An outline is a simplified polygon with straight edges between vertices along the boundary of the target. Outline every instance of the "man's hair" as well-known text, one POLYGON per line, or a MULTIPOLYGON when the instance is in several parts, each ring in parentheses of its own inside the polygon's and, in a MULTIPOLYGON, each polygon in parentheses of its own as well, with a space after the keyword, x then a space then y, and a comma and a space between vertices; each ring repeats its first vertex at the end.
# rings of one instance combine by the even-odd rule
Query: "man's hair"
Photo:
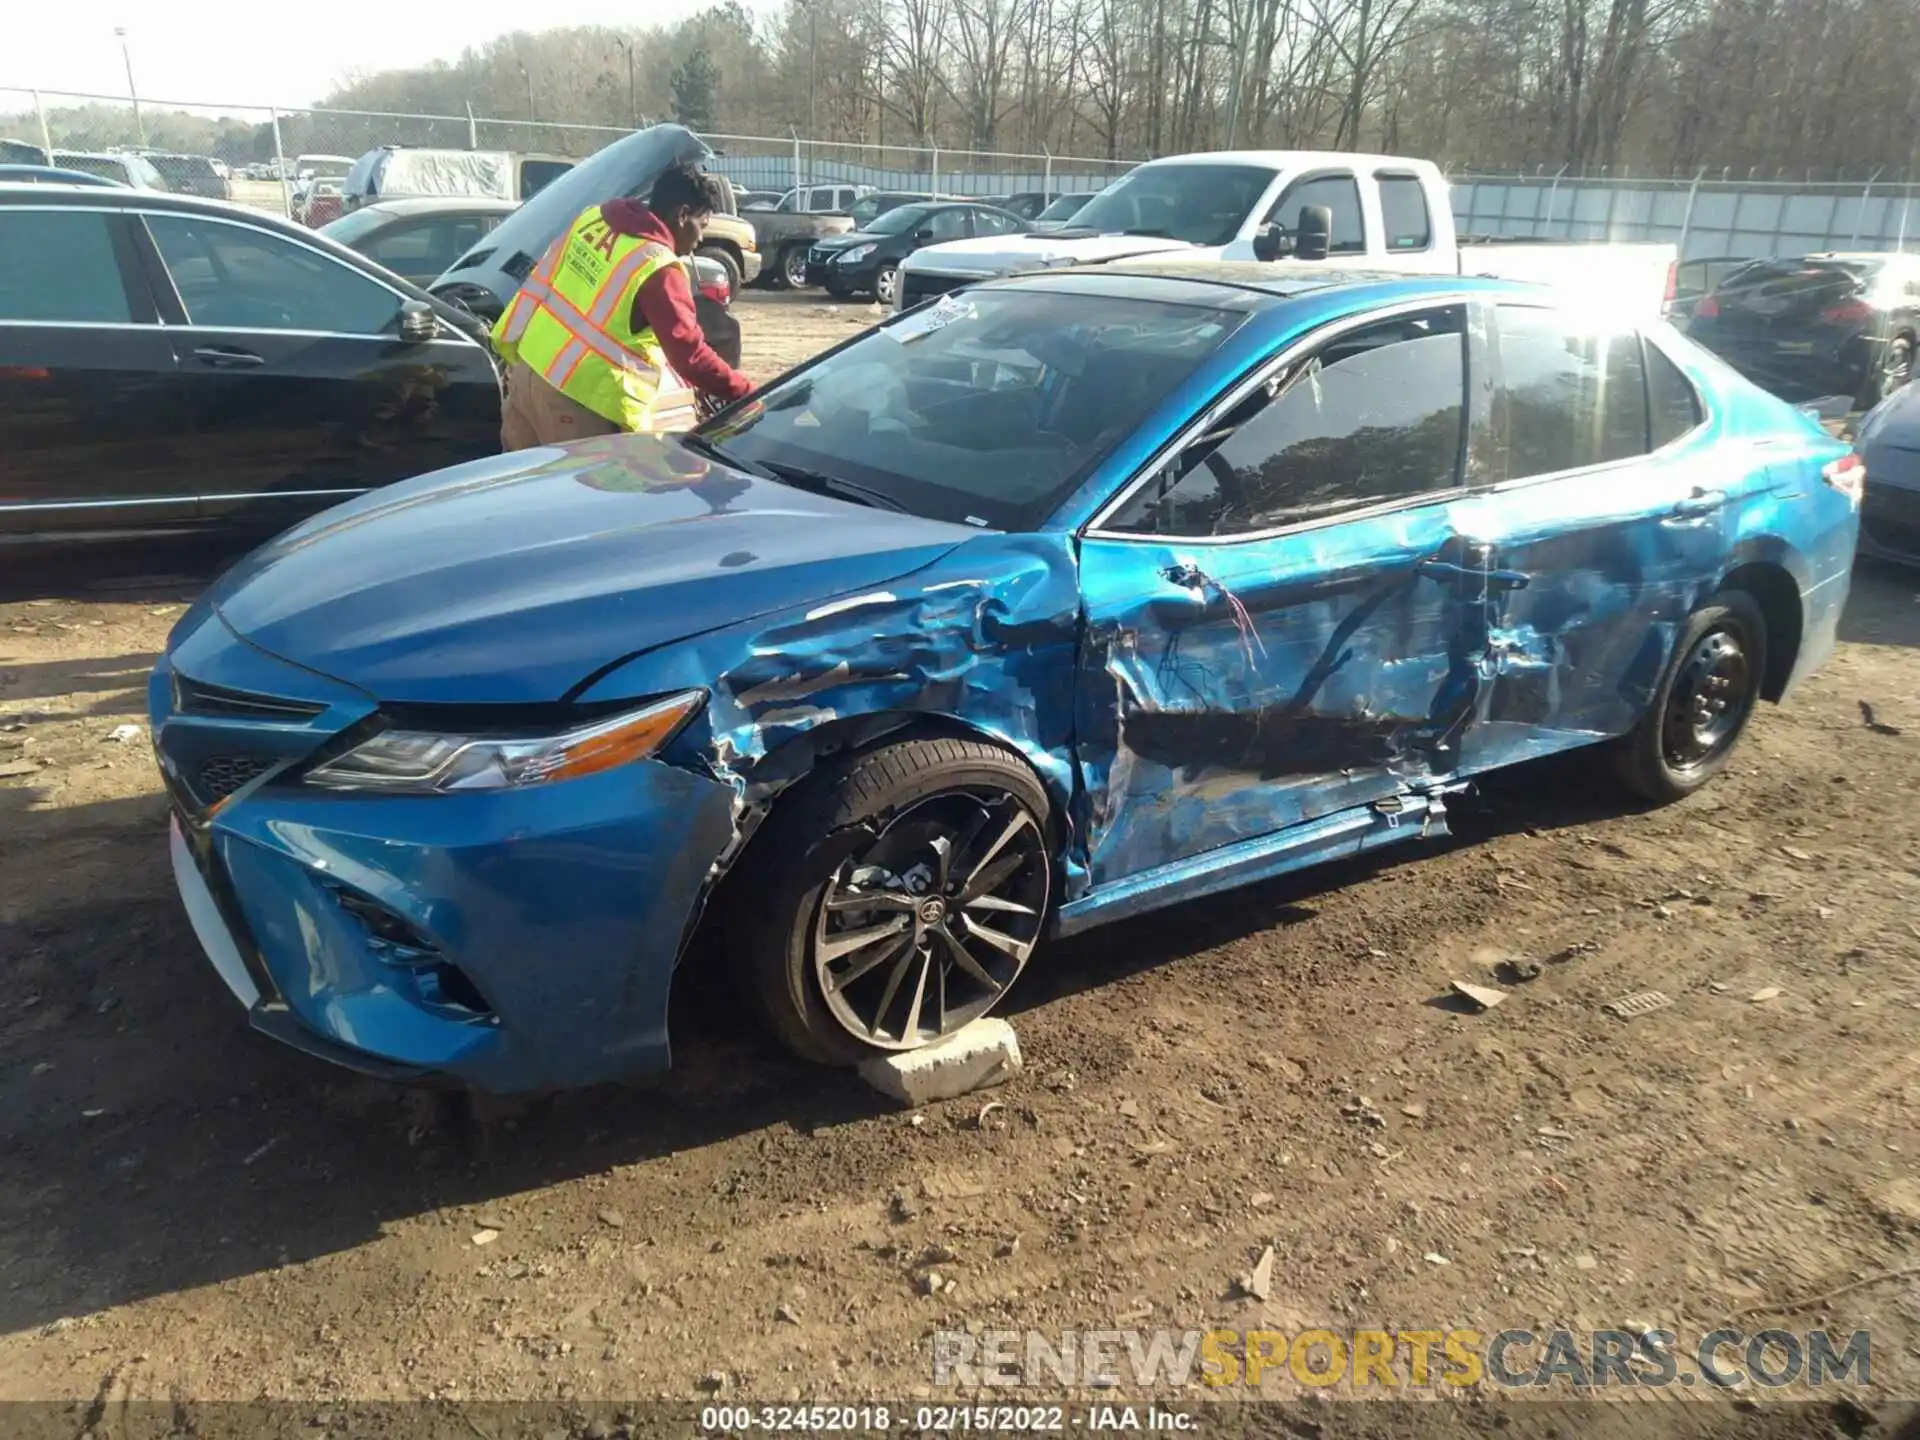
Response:
POLYGON ((666 169, 656 181, 649 194, 649 207, 662 216, 670 216, 683 206, 700 214, 726 210, 725 196, 720 179, 703 171, 694 164, 682 162, 666 169))

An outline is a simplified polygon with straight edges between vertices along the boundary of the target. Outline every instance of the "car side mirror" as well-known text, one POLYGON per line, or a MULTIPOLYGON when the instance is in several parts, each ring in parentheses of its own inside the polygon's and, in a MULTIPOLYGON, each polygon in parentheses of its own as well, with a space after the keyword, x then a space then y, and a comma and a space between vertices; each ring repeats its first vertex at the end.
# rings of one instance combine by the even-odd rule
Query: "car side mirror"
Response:
POLYGON ((421 300, 406 300, 402 305, 399 314, 399 337, 404 343, 421 344, 434 340, 439 332, 438 318, 432 306, 421 300))
POLYGON ((915 241, 924 243, 930 241, 934 238, 934 232, 931 227, 921 227, 915 231, 913 237, 915 241))
POLYGON ((1274 224, 1264 224, 1255 231, 1252 241, 1255 260, 1266 262, 1276 261, 1288 253, 1288 241, 1281 228, 1274 224))
POLYGON ((1296 234, 1295 255, 1302 260, 1325 260, 1330 252, 1332 216, 1330 207, 1322 205, 1309 205, 1301 207, 1296 234))

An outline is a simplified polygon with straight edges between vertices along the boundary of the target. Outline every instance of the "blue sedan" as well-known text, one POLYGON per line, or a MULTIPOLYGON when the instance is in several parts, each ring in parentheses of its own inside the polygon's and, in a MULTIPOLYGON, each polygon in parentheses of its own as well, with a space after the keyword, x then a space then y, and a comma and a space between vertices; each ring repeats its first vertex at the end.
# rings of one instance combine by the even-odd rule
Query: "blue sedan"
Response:
POLYGON ((1659 801, 1686 796, 1722 768, 1758 700, 1779 700, 1829 653, 1847 590, 1864 475, 1850 451, 1663 325, 1635 328, 1505 282, 1186 262, 1038 275, 980 286, 903 315, 792 372, 687 437, 597 439, 479 461, 369 494, 291 530, 227 573, 180 621, 151 680, 153 734, 174 810, 173 869, 200 941, 257 1028, 315 1054, 396 1079, 441 1073, 496 1092, 569 1087, 666 1066, 669 984, 695 936, 717 926, 737 984, 789 1049, 827 1064, 928 1045, 994 1008, 1051 937, 1446 828, 1446 800, 1478 773, 1574 747, 1601 746, 1628 788, 1659 801))

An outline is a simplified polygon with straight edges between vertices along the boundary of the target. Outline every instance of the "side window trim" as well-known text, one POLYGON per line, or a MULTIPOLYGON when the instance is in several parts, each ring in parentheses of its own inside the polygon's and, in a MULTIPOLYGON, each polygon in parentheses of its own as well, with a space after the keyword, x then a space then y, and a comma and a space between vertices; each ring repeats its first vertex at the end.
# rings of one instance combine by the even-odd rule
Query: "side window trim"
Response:
MULTIPOLYGON (((294 237, 241 220, 194 211, 171 211, 133 210, 126 213, 137 222, 147 264, 156 268, 159 279, 153 283, 157 297, 172 304, 161 306, 179 316, 177 320, 163 316, 162 324, 179 330, 234 329, 230 326, 201 326, 192 322, 146 222, 150 218, 187 218, 222 225, 286 243, 304 251, 326 263, 335 265, 379 288, 392 297, 398 314, 398 306, 410 298, 379 278, 344 262, 323 250, 294 237)), ((394 336, 380 332, 244 327, 262 333, 314 335, 351 339, 391 341, 394 336)))
POLYGON ((1081 537, 1162 545, 1221 545, 1262 541, 1459 498, 1498 486, 1476 485, 1470 477, 1479 413, 1474 400, 1475 376, 1483 363, 1481 337, 1474 318, 1478 303, 1473 295, 1432 295, 1342 319, 1304 334, 1271 359, 1253 366, 1216 400, 1139 465, 1080 530, 1081 537), (1382 322, 1463 306, 1467 311, 1465 337, 1464 453, 1456 463, 1456 486, 1255 531, 1219 536, 1168 536, 1105 528, 1173 457, 1214 428, 1248 398, 1338 338, 1382 322))

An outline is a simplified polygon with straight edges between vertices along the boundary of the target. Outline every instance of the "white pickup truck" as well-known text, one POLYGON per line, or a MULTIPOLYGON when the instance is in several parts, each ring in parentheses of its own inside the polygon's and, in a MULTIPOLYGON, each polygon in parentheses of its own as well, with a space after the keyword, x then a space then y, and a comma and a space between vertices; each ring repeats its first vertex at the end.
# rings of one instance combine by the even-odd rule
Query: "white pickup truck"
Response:
POLYGON ((1678 250, 1669 244, 1461 242, 1456 239, 1447 181, 1432 162, 1392 156, 1297 150, 1197 153, 1147 162, 1120 177, 1080 210, 1068 227, 1047 233, 983 237, 922 247, 904 259, 894 305, 904 308, 978 280, 1024 271, 1105 263, 1151 255, 1236 261, 1318 257, 1294 235, 1306 207, 1323 207, 1330 217, 1325 263, 1394 273, 1486 275, 1549 285, 1577 286, 1583 297, 1616 315, 1652 318, 1662 313, 1669 299, 1678 250))

